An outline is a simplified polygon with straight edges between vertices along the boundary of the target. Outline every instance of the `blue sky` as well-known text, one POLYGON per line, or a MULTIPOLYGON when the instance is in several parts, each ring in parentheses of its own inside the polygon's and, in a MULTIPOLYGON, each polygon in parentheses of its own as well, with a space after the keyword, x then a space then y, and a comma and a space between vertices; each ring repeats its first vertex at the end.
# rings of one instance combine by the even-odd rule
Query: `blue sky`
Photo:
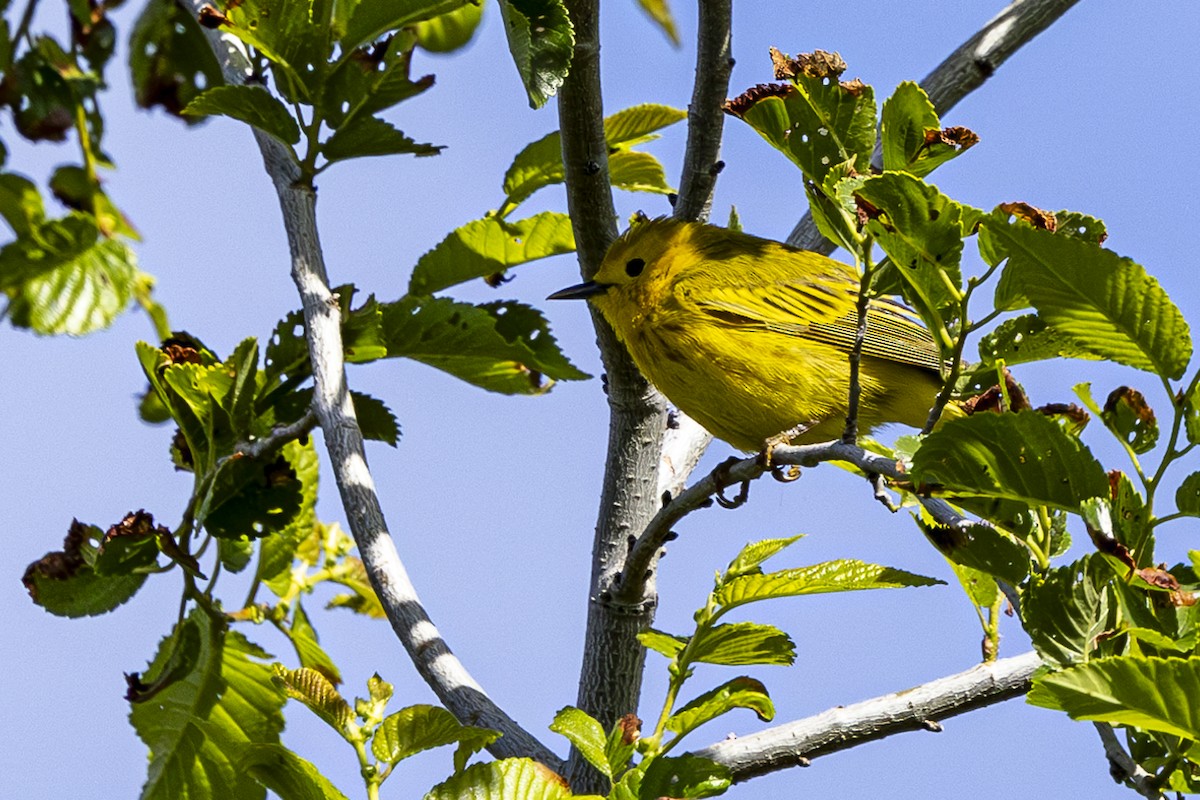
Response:
MULTIPOLYGON (((135 312, 108 331, 82 340, 46 339, 0 329, 0 523, 9 543, 0 555, 0 615, 11 641, 0 653, 9 688, 0 695, 0 765, 10 797, 131 798, 142 784, 145 749, 127 723, 122 672, 142 670, 176 616, 179 582, 174 574, 151 581, 131 603, 104 617, 75 621, 53 618, 30 603, 18 579, 27 563, 59 545, 72 517, 105 527, 141 507, 173 526, 185 503, 191 477, 173 472, 166 454, 171 431, 138 422, 134 397, 144 386, 132 343, 154 335, 146 319, 135 312)), ((544 730, 556 710, 575 699, 592 527, 606 435, 606 413, 599 381, 559 385, 545 398, 491 396, 417 363, 390 362, 351 369, 351 384, 389 402, 405 433, 398 449, 372 443, 368 453, 398 547, 433 618, 456 653, 501 706, 563 753, 566 746, 544 730)), ((1144 5, 1131 15, 1121 3, 1081 3, 945 118, 979 132, 981 144, 932 176, 944 193, 985 209, 1010 199, 1088 212, 1107 221, 1109 247, 1146 265, 1194 323, 1200 320, 1200 288, 1189 247, 1195 216, 1199 7, 1183 3, 1144 5)), ((278 319, 297 305, 278 208, 247 129, 222 119, 189 131, 172 119, 134 110, 124 71, 112 68, 105 141, 118 166, 107 187, 146 238, 137 251, 177 329, 188 329, 222 353, 250 334, 265 339, 278 319)), ((413 262, 449 231, 500 203, 502 174, 519 148, 556 127, 555 109, 529 110, 491 5, 477 41, 453 58, 419 55, 413 71, 438 75, 435 89, 392 112, 391 120, 416 139, 449 146, 437 159, 365 159, 337 166, 322 177, 318 209, 331 278, 391 300, 403 293, 413 262)), ((1118 797, 1092 727, 1015 701, 947 722, 944 734, 906 734, 736 788, 733 798, 848 795, 905 798, 964 789, 979 800, 1027 795, 1118 797)), ((797 641, 797 666, 756 671, 774 696, 782 722, 966 669, 979 658, 979 626, 963 595, 951 587, 797 599, 754 610, 754 619, 779 624, 797 641)), ((660 628, 683 632, 718 570, 749 540, 808 533, 776 563, 784 567, 850 556, 954 580, 905 514, 890 515, 848 473, 823 465, 789 486, 760 481, 747 508, 689 516, 662 566, 660 628)), ((882 100, 902 80, 920 78, 1004 4, 914 1, 845 4, 739 3, 734 27, 734 91, 771 79, 768 45, 787 51, 837 50, 882 100)), ((606 111, 650 101, 685 107, 690 96, 694 54, 671 49, 628 0, 605 2, 603 49, 606 111)), ((747 232, 784 238, 805 207, 800 173, 742 124, 730 118, 714 216, 722 220, 736 204, 747 232)), ((375 671, 396 685, 398 705, 432 701, 386 624, 332 612, 315 614, 323 645, 341 663, 350 695, 375 671)), ((464 300, 514 298, 545 307, 565 351, 586 371, 600 370, 583 304, 542 304, 547 293, 579 279, 571 257, 530 264, 498 292, 481 285, 451 291, 464 300)), ((1124 368, 1068 362, 1019 369, 1036 402, 1071 401, 1073 383, 1092 379, 1098 396, 1125 382, 1164 402, 1144 376, 1124 368)), ((350 797, 363 796, 351 750, 299 706, 290 706, 285 742, 323 768, 350 797)), ((436 750, 399 769, 383 796, 413 799, 450 770, 450 752, 436 750)), ((53 165, 78 158, 71 146, 21 147, 7 128, 11 168, 43 181, 53 165)), ((1172 523, 1159 538, 1162 559, 1182 560, 1200 528, 1195 519, 1172 523)), ((656 714, 665 684, 662 660, 649 656, 642 717, 656 714)), ((649 147, 676 177, 685 133, 678 126, 649 147)), ((696 745, 761 727, 749 714, 727 718, 697 736, 696 745)), ((620 212, 667 213, 662 197, 622 195, 620 212)), ((1005 620, 1002 654, 1016 655, 1029 646, 1015 621, 1005 620)), ((527 209, 565 209, 561 188, 542 190, 527 209)), ((246 635, 288 660, 286 641, 258 628, 246 635)), ((712 667, 696 672, 695 693, 734 675, 712 667)), ((694 33, 693 4, 675 1, 684 42, 694 33)), ((320 516, 343 519, 328 476, 320 516)), ((1123 463, 1093 430, 1085 437, 1111 466, 1123 463)), ((117 15, 124 40, 133 21, 129 9, 117 15)), ((730 453, 717 443, 706 466, 730 453)), ((240 600, 235 579, 224 589, 240 600)))

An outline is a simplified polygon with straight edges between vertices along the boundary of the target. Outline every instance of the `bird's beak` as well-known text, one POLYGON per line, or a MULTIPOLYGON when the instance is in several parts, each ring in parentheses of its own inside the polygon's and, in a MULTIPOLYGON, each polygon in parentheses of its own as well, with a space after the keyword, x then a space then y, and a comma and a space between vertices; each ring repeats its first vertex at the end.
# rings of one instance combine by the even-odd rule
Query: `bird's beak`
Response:
POLYGON ((547 297, 548 300, 567 299, 585 299, 605 293, 610 288, 610 284, 602 284, 592 281, 588 281, 583 283, 568 287, 555 292, 547 297))

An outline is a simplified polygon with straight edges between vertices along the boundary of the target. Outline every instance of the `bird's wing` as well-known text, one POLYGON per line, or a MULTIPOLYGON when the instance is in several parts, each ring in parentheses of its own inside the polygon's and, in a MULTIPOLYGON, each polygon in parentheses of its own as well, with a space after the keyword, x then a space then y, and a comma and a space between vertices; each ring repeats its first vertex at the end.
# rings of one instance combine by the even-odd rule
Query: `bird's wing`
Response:
MULTIPOLYGON (((702 296, 688 297, 698 310, 728 325, 765 329, 830 345, 848 353, 853 347, 857 325, 856 287, 837 276, 824 276, 834 280, 811 282, 784 281, 765 285, 726 285, 706 288, 702 296)), ((937 371, 942 365, 941 355, 931 335, 914 313, 900 303, 885 299, 874 299, 868 307, 868 325, 862 351, 865 355, 937 371)))

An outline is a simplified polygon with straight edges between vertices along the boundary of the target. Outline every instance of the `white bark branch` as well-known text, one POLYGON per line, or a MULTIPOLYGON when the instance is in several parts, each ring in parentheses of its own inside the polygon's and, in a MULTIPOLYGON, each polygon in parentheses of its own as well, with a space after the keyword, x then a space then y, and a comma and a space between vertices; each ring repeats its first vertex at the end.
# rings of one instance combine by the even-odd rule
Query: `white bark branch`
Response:
MULTIPOLYGON (((941 117, 962 99, 983 84, 1015 52, 1051 25, 1079 0, 1015 0, 953 52, 920 82, 941 117)), ((806 213, 786 239, 789 245, 828 254, 836 247, 818 232, 810 213, 806 213)), ((881 166, 881 145, 877 144, 872 163, 877 167, 881 166)))
POLYGON ((796 766, 807 766, 814 758, 847 749, 901 732, 923 730, 936 732, 941 730, 940 720, 1023 695, 1028 689, 1031 675, 1041 662, 1034 652, 986 664, 910 689, 848 706, 831 709, 815 716, 778 726, 744 737, 725 740, 698 751, 696 755, 714 760, 728 767, 733 772, 734 782, 742 782, 760 775, 796 766))
MULTIPOLYGON (((448 710, 462 722, 502 731, 503 736, 488 750, 498 757, 531 757, 559 770, 562 761, 495 704, 454 655, 427 614, 409 578, 389 532, 365 454, 364 443, 346 381, 341 330, 341 310, 329 287, 316 221, 314 188, 301 184, 299 169, 285 146, 255 128, 254 132, 267 172, 277 190, 290 250, 293 278, 301 297, 314 382, 313 407, 322 430, 348 523, 373 586, 393 628, 419 672, 448 710)), ((241 45, 234 37, 208 31, 228 83, 244 83, 251 69, 241 45)), ((204 0, 190 0, 193 9, 198 14, 204 0)))
POLYGON ((1143 769, 1128 753, 1122 745, 1110 724, 1097 721, 1094 725, 1101 739, 1110 767, 1110 774, 1114 780, 1120 783, 1128 782, 1137 793, 1151 800, 1160 800, 1164 795, 1155 783, 1155 776, 1143 769))

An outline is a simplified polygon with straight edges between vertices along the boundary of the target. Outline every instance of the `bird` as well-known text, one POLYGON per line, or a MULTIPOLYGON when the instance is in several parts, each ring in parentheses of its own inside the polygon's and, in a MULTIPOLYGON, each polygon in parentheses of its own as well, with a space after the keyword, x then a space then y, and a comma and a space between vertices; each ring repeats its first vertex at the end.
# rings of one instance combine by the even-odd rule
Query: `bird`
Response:
MULTIPOLYGON (((675 406, 720 439, 745 452, 767 452, 780 443, 807 444, 839 438, 845 428, 849 404, 850 355, 855 339, 860 278, 855 268, 821 254, 706 223, 639 216, 610 247, 593 279, 552 293, 548 299, 587 299, 611 326, 642 374, 675 406)), ((922 426, 942 382, 943 358, 933 338, 916 314, 898 301, 876 297, 868 303, 866 335, 861 349, 859 428, 867 433, 887 423, 922 426)))

